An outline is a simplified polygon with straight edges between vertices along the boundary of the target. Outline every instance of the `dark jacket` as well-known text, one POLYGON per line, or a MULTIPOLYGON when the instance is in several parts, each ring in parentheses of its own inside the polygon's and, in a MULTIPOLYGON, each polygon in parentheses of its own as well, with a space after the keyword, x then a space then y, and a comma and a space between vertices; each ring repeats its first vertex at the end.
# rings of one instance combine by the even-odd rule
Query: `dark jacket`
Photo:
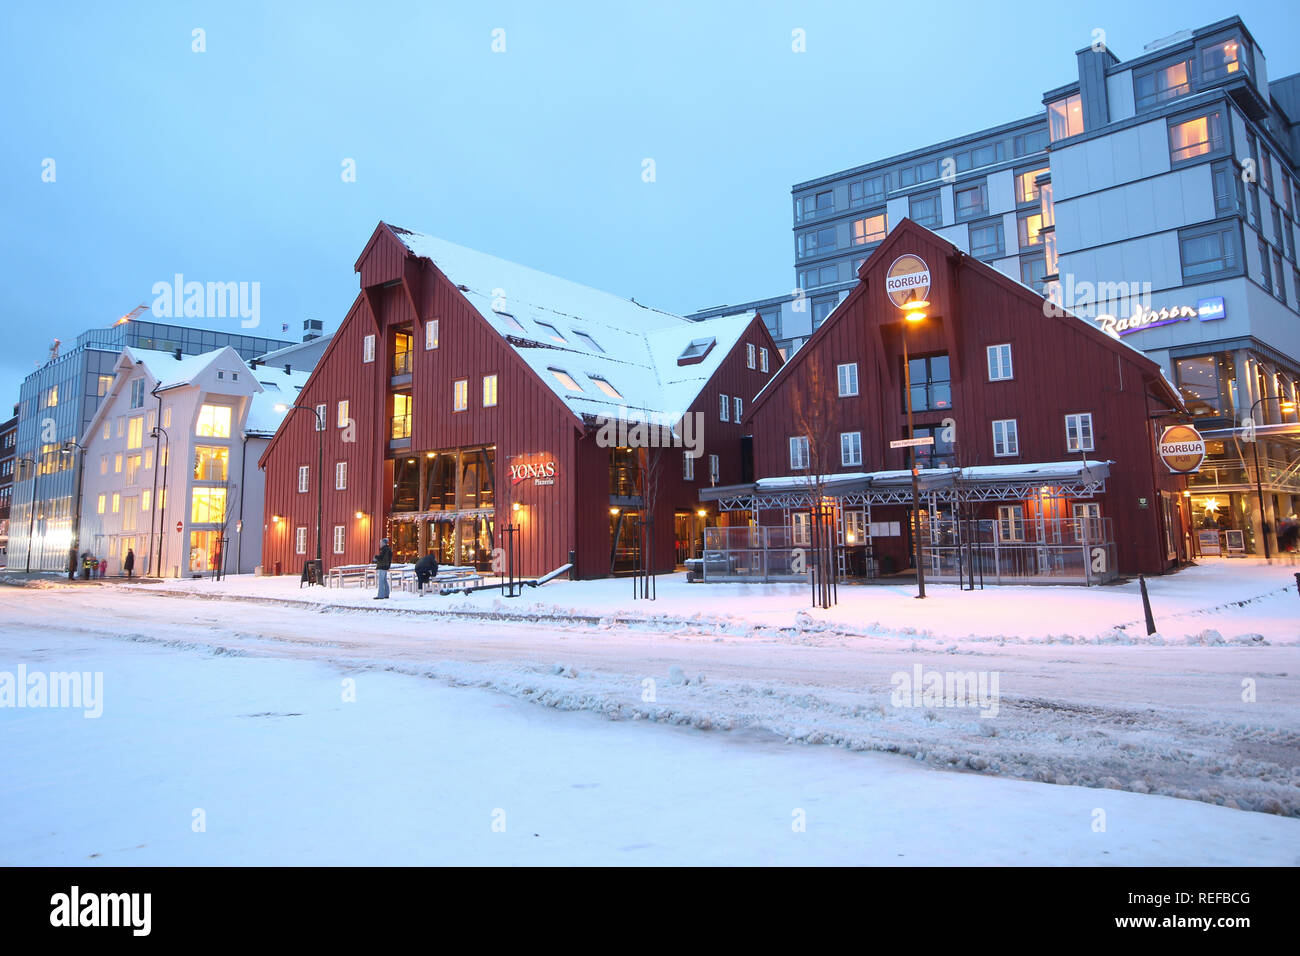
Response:
POLYGON ((382 546, 375 558, 376 567, 380 570, 387 570, 391 567, 392 559, 392 553, 391 546, 382 546))
POLYGON ((426 575, 433 576, 437 574, 439 566, 436 556, 429 554, 425 554, 415 565, 415 571, 420 575, 426 575))
POLYGON ((128 572, 132 572, 135 564, 135 556, 133 550, 129 549, 124 561, 124 569, 128 572))

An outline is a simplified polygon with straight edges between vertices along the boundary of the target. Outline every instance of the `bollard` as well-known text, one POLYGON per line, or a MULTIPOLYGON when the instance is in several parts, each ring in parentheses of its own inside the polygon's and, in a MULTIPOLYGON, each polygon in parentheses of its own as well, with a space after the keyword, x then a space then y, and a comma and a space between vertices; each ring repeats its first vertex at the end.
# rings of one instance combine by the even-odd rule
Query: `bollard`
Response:
POLYGON ((1296 572, 1294 576, 1296 580, 1297 586, 1298 595, 1300 595, 1300 572, 1296 572))
POLYGON ((1144 611, 1147 632, 1149 635, 1156 632, 1156 627, 1154 621, 1144 575, 1139 575, 1140 588, 1144 611))

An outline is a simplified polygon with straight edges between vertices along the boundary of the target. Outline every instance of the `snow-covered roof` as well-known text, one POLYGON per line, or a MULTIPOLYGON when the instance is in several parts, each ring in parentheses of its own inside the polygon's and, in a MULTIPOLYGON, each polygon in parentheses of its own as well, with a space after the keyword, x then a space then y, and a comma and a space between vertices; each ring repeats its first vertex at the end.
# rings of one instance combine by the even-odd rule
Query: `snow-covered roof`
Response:
POLYGON ((178 360, 174 353, 128 346, 123 349, 123 354, 135 362, 141 362, 158 381, 156 388, 160 391, 189 384, 226 351, 232 352, 236 360, 243 364, 235 351, 227 346, 195 355, 182 355, 178 360))
MULTIPOLYGON (((918 475, 922 488, 946 487, 956 482, 1022 482, 1033 483, 1072 480, 1098 481, 1108 477, 1111 461, 1081 460, 959 467, 921 468, 918 475)), ((723 486, 701 489, 701 499, 712 499, 734 495, 739 490, 751 490, 756 493, 771 494, 806 491, 817 482, 829 496, 844 491, 858 491, 875 486, 910 483, 911 471, 906 469, 866 472, 848 472, 823 475, 819 479, 808 475, 791 475, 762 478, 749 485, 737 486, 723 486)))
POLYGON ((282 367, 260 366, 249 371, 262 388, 252 396, 248 413, 245 420, 244 431, 246 435, 257 437, 270 437, 275 433, 288 411, 278 411, 275 406, 279 404, 290 405, 297 401, 299 392, 311 373, 304 370, 296 370, 286 373, 282 367))
POLYGON ((414 255, 430 259, 487 321, 568 407, 578 416, 644 417, 643 409, 662 422, 674 422, 684 414, 756 315, 752 312, 696 322, 446 241, 389 225, 394 234, 414 255), (695 339, 712 338, 716 341, 699 362, 679 366, 678 359, 695 339))

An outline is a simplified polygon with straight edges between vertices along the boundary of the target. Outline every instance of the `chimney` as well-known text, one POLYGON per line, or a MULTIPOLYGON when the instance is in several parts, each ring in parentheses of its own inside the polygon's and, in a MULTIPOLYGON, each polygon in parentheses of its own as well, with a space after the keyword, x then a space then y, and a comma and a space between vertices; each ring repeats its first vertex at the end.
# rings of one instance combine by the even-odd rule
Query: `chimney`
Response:
POLYGON ((290 364, 286 363, 284 366, 284 370, 286 374, 290 374, 292 370, 290 364))
POLYGON ((182 348, 178 347, 173 350, 173 355, 175 360, 180 361, 182 358, 182 348))
POLYGON ((321 320, 313 319, 305 319, 303 325, 304 332, 302 341, 307 342, 322 337, 323 325, 321 320))

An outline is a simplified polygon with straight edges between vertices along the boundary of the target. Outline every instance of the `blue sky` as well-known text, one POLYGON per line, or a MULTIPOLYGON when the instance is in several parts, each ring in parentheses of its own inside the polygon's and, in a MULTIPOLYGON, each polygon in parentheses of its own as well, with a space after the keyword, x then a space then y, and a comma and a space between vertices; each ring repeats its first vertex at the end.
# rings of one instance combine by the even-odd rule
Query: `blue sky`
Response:
MULTIPOLYGON (((782 293, 794 286, 790 188, 795 182, 1034 113, 1044 91, 1075 79, 1074 55, 1100 27, 1121 59, 1155 38, 1239 13, 1263 46, 1272 78, 1300 71, 1300 15, 1294 2, 1209 3, 929 3, 340 3, 6 4, 0 14, 0 73, 5 91, 0 155, 4 349, 0 357, 0 411, 16 400, 19 380, 44 359, 48 345, 153 301, 151 286, 180 272, 190 280, 260 282, 262 335, 277 336, 284 321, 295 339, 306 316, 336 327, 356 294, 355 259, 379 219, 401 224, 676 312, 782 293), (806 31, 806 53, 790 49, 795 28, 806 31), (356 182, 342 182, 343 160, 356 160, 356 182), (194 28, 205 30, 206 53, 192 52, 194 28), (42 161, 55 159, 55 182, 42 182, 42 161), (495 29, 505 30, 505 53, 491 51, 495 29), (645 158, 655 160, 656 181, 642 181, 645 158)), ((234 329, 237 320, 192 323, 234 329)))

